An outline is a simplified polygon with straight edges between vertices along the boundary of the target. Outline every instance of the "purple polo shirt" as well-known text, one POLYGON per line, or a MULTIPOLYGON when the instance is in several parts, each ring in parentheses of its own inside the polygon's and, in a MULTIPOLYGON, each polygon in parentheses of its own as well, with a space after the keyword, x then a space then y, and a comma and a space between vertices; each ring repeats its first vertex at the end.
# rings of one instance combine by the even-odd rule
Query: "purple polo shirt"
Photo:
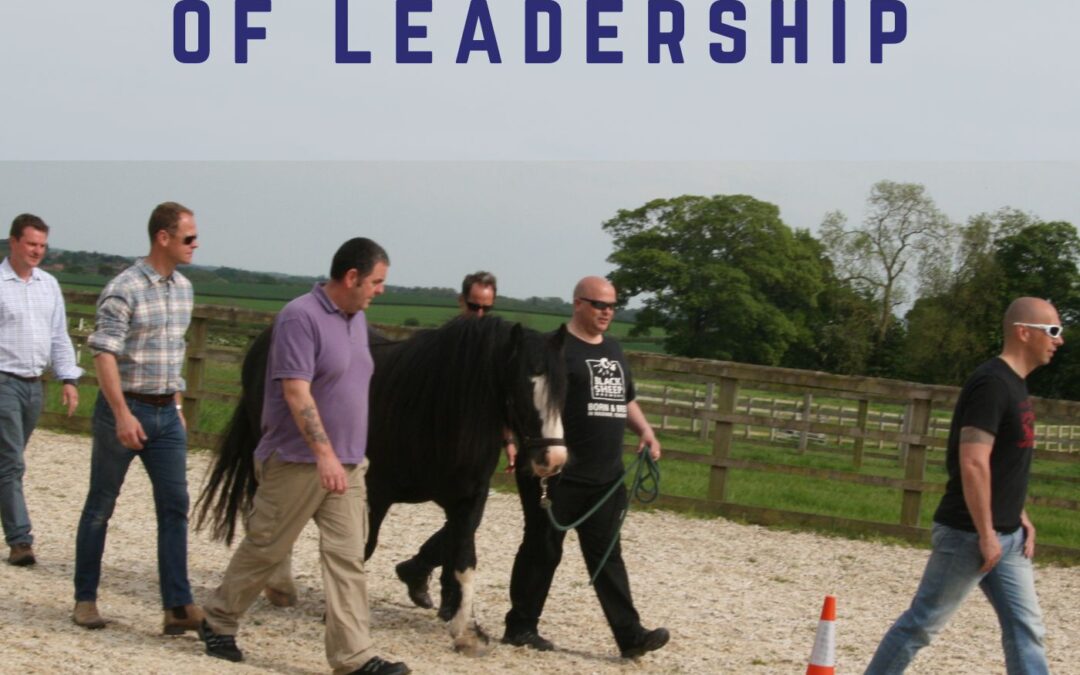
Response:
POLYGON ((262 416, 262 437, 255 451, 255 460, 264 461, 274 454, 283 461, 313 463, 315 458, 295 422, 283 395, 282 379, 298 379, 308 381, 325 430, 339 460, 344 464, 359 464, 364 460, 368 427, 369 387, 374 368, 369 346, 365 314, 361 311, 349 318, 333 304, 321 284, 316 284, 311 292, 293 300, 276 316, 266 375, 266 385, 262 416))

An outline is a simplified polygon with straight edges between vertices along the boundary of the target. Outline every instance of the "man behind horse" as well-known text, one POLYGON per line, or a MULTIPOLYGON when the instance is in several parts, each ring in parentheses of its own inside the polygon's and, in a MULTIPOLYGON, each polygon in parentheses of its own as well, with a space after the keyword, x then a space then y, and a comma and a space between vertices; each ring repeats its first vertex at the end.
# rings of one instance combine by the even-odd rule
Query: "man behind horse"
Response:
POLYGON ((367 522, 365 473, 370 381, 374 370, 364 309, 383 291, 390 259, 382 248, 368 238, 355 238, 343 243, 332 260, 330 280, 289 303, 275 319, 267 371, 262 417, 262 437, 255 451, 256 473, 259 482, 245 537, 233 555, 222 582, 205 605, 206 619, 198 630, 209 655, 236 662, 244 658, 235 641, 240 618, 290 551, 307 522, 313 518, 320 530, 320 554, 326 599, 325 640, 327 659, 335 674, 402 675, 411 671, 404 663, 384 661, 373 652, 364 562, 367 522))
POLYGON ((1000 355, 980 365, 966 382, 957 401, 948 439, 946 463, 949 476, 945 493, 934 516, 931 553, 912 604, 887 631, 866 671, 868 675, 902 674, 914 657, 945 625, 970 591, 978 584, 999 616, 1007 673, 1037 675, 1049 673, 1043 643, 1045 630, 1035 589, 1032 563, 1035 547, 1035 529, 1024 508, 1034 447, 1034 417, 1025 378, 1038 367, 1048 364, 1063 341, 1060 317, 1051 303, 1035 298, 1019 298, 1009 305, 1003 320, 1004 346, 1000 355))
MULTIPOLYGON (((445 525, 426 540, 415 556, 396 565, 395 571, 400 580, 406 584, 410 598, 417 606, 428 609, 434 606, 428 588, 430 575, 434 569, 443 566, 447 529, 445 525)), ((458 300, 461 315, 481 317, 494 310, 497 291, 497 280, 493 274, 483 270, 464 276, 458 300)), ((508 431, 503 437, 510 468, 513 467, 516 456, 516 447, 512 436, 508 431)), ((445 620, 450 620, 449 612, 444 611, 439 615, 445 620)), ((451 584, 444 584, 443 589, 449 588, 451 584)), ((451 605, 442 603, 447 609, 451 605)))
MULTIPOLYGON (((638 452, 649 451, 653 460, 660 459, 661 446, 634 396, 634 387, 627 363, 618 342, 605 338, 617 305, 615 288, 603 277, 585 277, 574 288, 573 312, 564 349, 567 375, 567 393, 563 416, 569 459, 562 473, 547 485, 553 513, 560 522, 576 521, 597 504, 616 482, 619 486, 609 499, 603 502, 595 513, 576 528, 582 552, 590 575, 599 569, 594 588, 622 656, 631 659, 665 646, 670 636, 666 628, 644 629, 632 601, 628 576, 617 540, 601 569, 600 564, 617 531, 620 513, 628 507, 628 497, 623 481, 623 437, 627 424, 639 437, 638 452)), ((515 558, 510 584, 511 610, 507 613, 504 643, 547 651, 555 646, 538 632, 538 624, 562 551, 565 532, 555 529, 540 504, 541 488, 538 479, 523 466, 518 466, 515 475, 524 514, 524 537, 515 558)))

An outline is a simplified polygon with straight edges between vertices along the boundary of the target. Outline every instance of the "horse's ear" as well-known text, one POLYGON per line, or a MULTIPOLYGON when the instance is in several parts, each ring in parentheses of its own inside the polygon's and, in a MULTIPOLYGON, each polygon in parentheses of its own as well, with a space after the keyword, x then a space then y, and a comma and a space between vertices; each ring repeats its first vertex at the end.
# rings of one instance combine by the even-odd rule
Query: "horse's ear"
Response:
POLYGON ((524 341, 524 329, 521 323, 513 323, 511 327, 509 345, 510 343, 510 351, 508 360, 512 361, 520 351, 524 341))
POLYGON ((551 336, 549 339, 549 346, 554 351, 561 352, 566 341, 567 327, 564 322, 551 336))

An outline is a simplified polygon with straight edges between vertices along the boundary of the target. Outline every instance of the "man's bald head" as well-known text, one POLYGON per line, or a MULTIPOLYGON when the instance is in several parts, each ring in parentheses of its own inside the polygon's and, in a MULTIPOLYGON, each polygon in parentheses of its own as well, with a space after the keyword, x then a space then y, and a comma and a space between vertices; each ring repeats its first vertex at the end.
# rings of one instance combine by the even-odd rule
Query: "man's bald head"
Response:
POLYGON ((1006 310, 1003 323, 1004 345, 1002 357, 1024 378, 1033 370, 1050 362, 1058 348, 1065 344, 1060 328, 1061 322, 1058 312, 1050 302, 1038 298, 1022 297, 1013 301, 1006 310))
POLYGON ((1059 319, 1057 311, 1051 303, 1043 299, 1032 297, 1021 297, 1014 300, 1006 310, 1003 321, 1003 331, 1006 337, 1013 333, 1017 323, 1038 323, 1047 324, 1058 323, 1059 319))
POLYGON ((597 297, 601 295, 608 296, 614 296, 615 292, 614 286, 605 278, 598 276, 588 276, 583 278, 576 284, 573 294, 574 298, 604 299, 597 297))
POLYGON ((570 330, 575 336, 598 342, 602 341, 603 333, 609 328, 614 315, 614 307, 617 300, 615 288, 607 279, 597 276, 587 276, 579 281, 574 288, 573 307, 573 314, 570 325, 570 330))

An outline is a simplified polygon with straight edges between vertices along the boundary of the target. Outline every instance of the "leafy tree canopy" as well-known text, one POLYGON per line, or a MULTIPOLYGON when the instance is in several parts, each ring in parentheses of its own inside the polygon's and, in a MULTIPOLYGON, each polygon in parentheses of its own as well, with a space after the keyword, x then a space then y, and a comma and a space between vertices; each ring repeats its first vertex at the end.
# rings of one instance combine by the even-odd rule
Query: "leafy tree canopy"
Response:
POLYGON ((633 210, 621 210, 602 226, 612 236, 615 250, 607 259, 618 267, 609 276, 625 300, 642 294, 645 306, 638 314, 634 335, 658 326, 667 333, 665 348, 673 354, 774 365, 779 364, 792 345, 810 339, 805 320, 823 286, 824 265, 818 245, 807 233, 795 233, 782 222, 777 206, 744 195, 689 196, 655 200, 633 210))

